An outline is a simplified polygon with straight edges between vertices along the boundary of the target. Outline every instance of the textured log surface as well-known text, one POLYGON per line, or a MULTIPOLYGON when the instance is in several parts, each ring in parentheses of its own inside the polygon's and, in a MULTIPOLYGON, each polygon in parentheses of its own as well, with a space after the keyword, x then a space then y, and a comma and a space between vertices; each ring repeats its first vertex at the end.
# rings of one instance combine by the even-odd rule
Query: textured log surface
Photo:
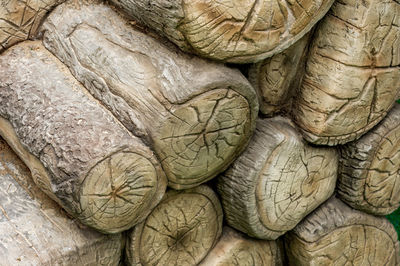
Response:
POLYGON ((310 215, 297 226, 292 232, 287 235, 285 241, 288 258, 291 265, 353 265, 357 266, 366 265, 388 265, 392 266, 399 265, 400 261, 400 256, 399 243, 397 240, 397 234, 392 225, 387 219, 375 217, 356 210, 352 209, 335 197, 333 197, 318 208, 314 213, 310 215))
POLYGON ((275 239, 294 227, 309 213, 332 195, 335 187, 337 172, 338 157, 336 149, 312 147, 304 143, 301 136, 287 118, 280 117, 257 121, 256 131, 247 149, 218 180, 218 190, 221 197, 226 220, 229 225, 251 236, 264 239, 275 239))
POLYGON ((229 227, 224 227, 222 235, 218 243, 210 252, 207 256, 199 265, 202 266, 253 266, 257 265, 274 266, 283 266, 283 250, 280 242, 274 241, 258 240, 250 238, 240 233, 229 227))
POLYGON ((137 136, 149 136, 154 149, 158 155, 169 180, 169 185, 176 189, 194 187, 212 178, 225 169, 245 147, 255 126, 255 121, 258 111, 258 105, 255 93, 248 82, 238 71, 193 57, 163 45, 156 40, 134 29, 109 7, 99 4, 82 4, 77 8, 68 4, 58 6, 43 25, 45 46, 69 66, 72 72, 88 89, 94 96, 106 104, 111 111, 137 136))
POLYGON ((295 104, 295 117, 298 124, 302 129, 306 139, 314 143, 332 145, 341 144, 354 140, 377 124, 386 114, 398 97, 400 88, 400 33, 399 29, 400 21, 400 3, 392 0, 369 0, 363 1, 343 0, 336 1, 317 29, 309 55, 304 79, 301 88, 301 92, 295 104))
POLYGON ((304 72, 304 66, 307 47, 311 36, 310 32, 301 39, 284 51, 271 57, 252 65, 249 69, 249 79, 256 91, 259 101, 259 108, 261 113, 268 116, 272 116, 283 111, 289 111, 291 106, 293 96, 300 84, 301 79, 304 72))
POLYGON ((129 265, 197 265, 217 243, 222 231, 222 210, 218 199, 213 191, 206 186, 203 185, 192 189, 180 191, 171 190, 167 192, 163 200, 151 213, 144 222, 134 228, 128 235, 127 248, 127 258, 129 265))
POLYGON ((400 167, 400 105, 396 105, 384 120, 357 141, 344 145, 341 149, 341 157, 339 166, 338 191, 339 197, 354 208, 373 214, 380 215, 386 215, 398 209, 400 205, 400 175, 399 171, 400 167))
POLYGON ((25 42, 7 49, 0 58, 0 123, 0 133, 24 161, 32 172, 35 182, 49 195, 56 200, 72 215, 78 218, 84 223, 97 229, 109 233, 125 230, 144 219, 165 193, 166 181, 160 165, 150 150, 137 138, 133 136, 104 108, 95 101, 71 75, 66 67, 38 42, 25 42))
POLYGON ((122 253, 123 243, 121 234, 105 235, 99 233, 82 225, 78 222, 71 220, 59 206, 45 195, 34 183, 28 169, 4 141, 0 138, 0 259, 0 264, 5 266, 16 265, 118 265, 122 253))

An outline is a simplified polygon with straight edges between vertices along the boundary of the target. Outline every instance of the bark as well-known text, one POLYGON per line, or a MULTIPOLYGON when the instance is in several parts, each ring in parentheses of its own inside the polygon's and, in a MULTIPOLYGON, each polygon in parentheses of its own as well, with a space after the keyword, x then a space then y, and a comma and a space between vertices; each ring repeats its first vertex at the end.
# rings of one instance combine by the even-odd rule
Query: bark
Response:
POLYGON ((8 49, 0 58, 0 134, 10 145, 29 167, 37 184, 72 215, 86 224, 103 232, 112 233, 123 231, 143 220, 164 194, 166 185, 165 176, 153 153, 137 138, 133 136, 75 80, 66 67, 38 42, 25 42, 8 49))
POLYGON ((218 190, 221 197, 226 220, 229 225, 249 235, 257 238, 274 240, 296 226, 303 218, 331 196, 335 187, 337 172, 338 156, 335 148, 322 148, 310 146, 304 143, 300 135, 289 120, 281 117, 277 117, 258 121, 256 131, 247 149, 218 180, 218 190))
POLYGON ((299 224, 292 232, 288 234, 285 240, 287 256, 291 265, 399 265, 400 261, 400 256, 399 243, 397 239, 397 235, 392 224, 386 218, 380 218, 352 209, 333 196, 331 199, 322 205, 318 209, 299 224))
POLYGON ((202 262, 198 265, 203 266, 250 266, 257 265, 280 266, 284 265, 283 262, 283 248, 280 241, 271 241, 252 239, 229 227, 224 227, 221 239, 202 262))
POLYGON ((175 189, 182 189, 194 187, 212 178, 225 169, 245 147, 253 131, 258 110, 258 105, 255 93, 246 79, 236 70, 187 55, 152 38, 136 30, 109 7, 101 4, 92 4, 82 3, 79 8, 67 4, 58 6, 43 25, 45 46, 56 55, 69 67, 76 78, 83 83, 92 94, 106 105, 122 123, 136 135, 146 138, 158 156, 169 180, 169 186, 175 189))
POLYGON ((71 220, 54 201, 49 198, 35 185, 28 169, 6 143, 0 138, 0 177, 1 181, 0 194, 0 265, 111 265, 118 265, 120 260, 124 242, 121 234, 104 235, 86 227, 76 221, 71 220))
POLYGON ((400 207, 400 177, 399 173, 400 165, 400 105, 396 105, 389 113, 385 119, 370 131, 357 141, 344 145, 341 149, 341 157, 339 167, 338 190, 338 194, 341 199, 354 208, 366 212, 377 215, 386 215, 391 213, 400 207))
POLYGON ((305 74, 299 95, 296 99, 294 114, 296 122, 301 128, 306 139, 312 143, 330 145, 343 144, 356 139, 376 125, 387 113, 399 96, 400 86, 400 29, 400 4, 392 0, 372 0, 362 1, 344 0, 337 1, 317 29, 309 55, 305 74))
POLYGON ((209 187, 203 185, 192 189, 180 191, 171 190, 167 192, 164 198, 161 202, 144 221, 128 233, 127 247, 126 248, 128 265, 197 265, 217 243, 222 231, 222 210, 218 199, 216 195, 209 187))

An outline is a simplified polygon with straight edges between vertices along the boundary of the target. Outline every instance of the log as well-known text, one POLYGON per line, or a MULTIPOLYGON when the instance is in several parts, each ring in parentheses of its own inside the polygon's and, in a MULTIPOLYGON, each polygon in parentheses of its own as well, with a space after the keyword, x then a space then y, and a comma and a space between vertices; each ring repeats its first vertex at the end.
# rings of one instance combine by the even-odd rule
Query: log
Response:
POLYGON ((399 265, 400 261, 400 250, 396 232, 393 226, 387 219, 374 216, 352 209, 335 197, 334 196, 304 220, 291 232, 286 236, 285 241, 286 253, 289 261, 289 265, 393 265, 399 265))
POLYGON ((221 237, 218 243, 210 252, 207 256, 198 266, 219 266, 228 265, 232 266, 253 265, 283 266, 283 246, 281 241, 272 241, 252 239, 229 227, 225 226, 221 237))
POLYGON ((143 222, 135 227, 127 235, 126 255, 128 265, 197 265, 217 243, 222 231, 222 208, 216 195, 208 186, 202 185, 195 188, 177 191, 169 190, 161 202, 143 222))
POLYGON ((55 200, 71 214, 85 224, 105 233, 115 233, 128 229, 145 218, 162 198, 166 188, 166 179, 159 163, 152 152, 137 138, 129 133, 113 116, 85 91, 81 84, 76 81, 65 66, 38 42, 27 41, 7 49, 0 58, 0 134, 24 161, 31 171, 35 181, 51 198, 55 200))
POLYGON ((43 26, 45 46, 66 64, 77 79, 82 82, 95 97, 104 103, 113 114, 134 134, 142 137, 152 146, 159 158, 169 180, 169 186, 175 189, 185 189, 194 187, 212 178, 227 168, 232 161, 244 150, 254 129, 258 108, 256 95, 250 84, 239 71, 185 54, 174 48, 163 44, 131 27, 127 22, 107 5, 81 3, 80 8, 66 4, 58 6, 45 22, 43 26))
POLYGON ((400 105, 396 105, 389 113, 386 118, 370 131, 358 140, 347 144, 341 147, 341 157, 339 165, 339 173, 337 189, 339 198, 354 208, 375 215, 386 215, 391 213, 400 207, 400 176, 399 172, 400 166, 400 105))
POLYGON ((153 29, 160 35, 165 36, 185 51, 195 53, 201 56, 224 62, 237 63, 249 63, 256 62, 281 52, 306 34, 326 13, 334 1, 330 0, 300 0, 296 1, 220 0, 213 1, 205 0, 192 1, 188 0, 174 0, 170 1, 156 0, 112 0, 111 2, 123 10, 134 19, 153 29))
POLYGON ((228 225, 253 237, 263 239, 274 240, 296 226, 303 218, 331 196, 334 191, 337 175, 338 154, 334 148, 316 147, 307 145, 288 118, 277 117, 257 121, 257 128, 251 142, 246 150, 232 165, 229 169, 218 178, 217 185, 219 194, 221 198, 225 217, 228 225))
POLYGON ((0 138, 0 178, 1 182, 0 193, 0 265, 100 265, 118 265, 122 254, 124 241, 121 234, 105 235, 88 228, 76 221, 70 219, 62 209, 36 186, 28 169, 6 143, 0 138))
POLYGON ((344 0, 335 2, 330 11, 316 30, 306 66, 306 72, 295 105, 294 116, 306 139, 314 144, 334 145, 347 143, 358 138, 382 120, 399 97, 400 87, 400 31, 398 25, 400 25, 400 6, 397 1, 389 0, 372 0, 362 1, 344 0))

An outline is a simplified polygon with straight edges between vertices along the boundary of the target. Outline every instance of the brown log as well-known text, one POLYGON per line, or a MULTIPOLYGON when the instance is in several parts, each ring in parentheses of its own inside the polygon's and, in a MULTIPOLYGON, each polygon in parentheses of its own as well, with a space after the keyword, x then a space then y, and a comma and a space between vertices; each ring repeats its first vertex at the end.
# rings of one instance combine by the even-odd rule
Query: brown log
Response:
POLYGON ((338 190, 338 196, 353 208, 377 215, 386 215, 391 213, 400 207, 400 105, 396 105, 389 113, 386 118, 375 127, 358 140, 347 144, 341 147, 341 157, 339 167, 338 190))
POLYGON ((169 180, 169 186, 175 189, 181 189, 194 187, 212 178, 225 169, 245 147, 255 127, 255 121, 258 111, 258 105, 255 93, 248 81, 236 70, 184 54, 175 48, 169 47, 133 28, 107 5, 82 3, 79 8, 67 4, 58 6, 43 25, 45 46, 62 60, 69 67, 76 78, 83 83, 92 94, 109 108, 119 120, 137 136, 144 136, 152 146, 159 158, 169 180))
POLYGON ((380 218, 352 209, 335 197, 332 197, 304 220, 290 233, 286 236, 285 241, 286 252, 290 265, 353 265, 357 266, 370 265, 387 265, 394 266, 400 264, 400 254, 399 243, 397 239, 397 234, 392 224, 386 218, 380 218))
POLYGON ((0 59, 0 133, 31 170, 34 180, 45 192, 62 206, 72 215, 87 225, 107 233, 119 232, 127 229, 144 219, 162 197, 166 187, 166 180, 160 165, 151 151, 137 138, 131 135, 113 116, 85 91, 81 84, 76 81, 65 66, 38 42, 24 42, 6 50, 0 59))
POLYGON ((314 147, 307 145, 288 119, 281 117, 277 117, 258 121, 256 131, 247 149, 232 165, 227 171, 218 178, 218 190, 221 197, 226 220, 229 225, 249 235, 257 238, 274 240, 296 226, 303 218, 331 196, 334 190, 336 181, 338 157, 336 149, 314 147))
POLYGON ((167 192, 161 202, 146 219, 144 222, 136 226, 128 235, 126 250, 128 265, 197 265, 217 243, 222 231, 222 210, 218 199, 216 195, 209 187, 203 185, 192 189, 177 191, 171 190, 167 192))
POLYGON ((400 31, 398 25, 400 25, 400 3, 392 0, 369 0, 363 1, 343 0, 335 2, 328 14, 322 21, 315 33, 306 68, 306 73, 296 102, 294 106, 295 121, 301 128, 306 139, 312 143, 330 145, 343 144, 358 138, 378 123, 384 118, 388 111, 399 97, 400 87, 400 31))
POLYGON ((53 201, 44 194, 34 183, 28 169, 4 141, 0 138, 0 178, 1 182, 0 195, 0 265, 83 265, 118 265, 120 260, 124 242, 121 234, 103 235, 67 217, 66 213, 53 201))

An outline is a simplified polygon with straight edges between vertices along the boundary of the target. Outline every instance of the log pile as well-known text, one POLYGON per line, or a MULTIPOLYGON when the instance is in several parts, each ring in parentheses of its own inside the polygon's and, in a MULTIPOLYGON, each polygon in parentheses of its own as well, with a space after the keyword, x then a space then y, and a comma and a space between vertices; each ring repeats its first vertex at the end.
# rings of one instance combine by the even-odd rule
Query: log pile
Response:
POLYGON ((394 103, 400 95, 400 4, 393 0, 352 0, 244 1, 224 0, 210 1, 114 0, 106 3, 100 0, 36 1, 23 2, 8 0, 0 5, 0 181, 0 259, 0 265, 277 265, 400 265, 400 248, 394 228, 383 216, 400 207, 400 107, 394 103))

